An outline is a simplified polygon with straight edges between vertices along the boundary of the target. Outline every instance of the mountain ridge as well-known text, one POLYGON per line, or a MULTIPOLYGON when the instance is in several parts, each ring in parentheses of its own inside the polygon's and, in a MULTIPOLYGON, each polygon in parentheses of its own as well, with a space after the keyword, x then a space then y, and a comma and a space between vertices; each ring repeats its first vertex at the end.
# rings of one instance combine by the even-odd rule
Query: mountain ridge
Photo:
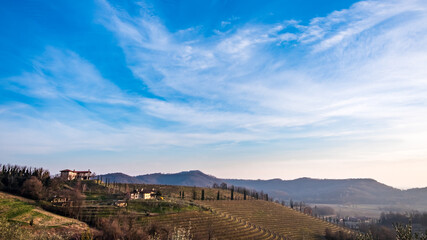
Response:
POLYGON ((408 204, 425 204, 427 197, 427 188, 417 188, 402 190, 389 186, 371 178, 328 179, 319 179, 306 177, 289 180, 285 180, 278 178, 263 180, 259 179, 255 180, 249 179, 224 179, 218 178, 212 175, 206 174, 199 170, 192 170, 176 173, 157 173, 131 176, 121 173, 112 173, 101 175, 104 179, 109 179, 109 181, 124 183, 143 184, 182 185, 186 186, 211 187, 214 183, 218 184, 225 183, 232 185, 265 192, 274 198, 282 200, 291 200, 289 199, 314 203, 335 204, 408 204))

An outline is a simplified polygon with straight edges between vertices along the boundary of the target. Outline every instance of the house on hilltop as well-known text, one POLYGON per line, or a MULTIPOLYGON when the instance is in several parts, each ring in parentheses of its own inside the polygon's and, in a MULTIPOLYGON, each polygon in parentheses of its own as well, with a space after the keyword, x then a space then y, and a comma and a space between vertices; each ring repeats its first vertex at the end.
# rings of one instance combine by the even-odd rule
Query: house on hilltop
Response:
POLYGON ((146 189, 141 188, 140 190, 136 189, 131 192, 129 198, 132 199, 142 199, 146 200, 150 199, 154 199, 156 198, 156 194, 152 188, 152 190, 146 189))
POLYGON ((59 172, 61 172, 61 178, 65 179, 66 180, 72 180, 76 179, 81 180, 89 180, 91 176, 91 172, 90 170, 86 171, 78 171, 66 169, 59 172))

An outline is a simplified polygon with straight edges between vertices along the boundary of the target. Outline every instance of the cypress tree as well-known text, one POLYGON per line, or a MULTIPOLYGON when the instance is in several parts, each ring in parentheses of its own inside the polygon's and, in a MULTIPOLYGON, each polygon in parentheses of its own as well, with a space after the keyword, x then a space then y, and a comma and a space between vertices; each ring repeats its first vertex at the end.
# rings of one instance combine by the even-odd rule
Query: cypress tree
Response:
POLYGON ((201 200, 205 200, 205 193, 204 189, 202 189, 201 196, 201 200))
POLYGON ((220 200, 220 193, 218 189, 217 196, 217 200, 220 200))
POLYGON ((232 188, 231 191, 231 200, 234 200, 234 188, 232 188))
POLYGON ((243 192, 244 194, 244 200, 246 200, 246 190, 245 188, 243 192))
POLYGON ((193 200, 196 200, 197 198, 197 193, 195 189, 193 189, 193 200))

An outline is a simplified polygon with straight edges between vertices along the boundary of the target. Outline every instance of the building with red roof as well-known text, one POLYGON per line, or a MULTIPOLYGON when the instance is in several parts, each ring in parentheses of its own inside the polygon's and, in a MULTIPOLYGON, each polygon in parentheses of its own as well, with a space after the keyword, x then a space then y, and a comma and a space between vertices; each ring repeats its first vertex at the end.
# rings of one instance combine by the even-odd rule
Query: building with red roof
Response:
POLYGON ((61 178, 65 179, 66 180, 72 180, 76 179, 83 180, 89 180, 91 176, 91 172, 90 170, 86 171, 78 171, 67 169, 60 171, 61 173, 61 178))

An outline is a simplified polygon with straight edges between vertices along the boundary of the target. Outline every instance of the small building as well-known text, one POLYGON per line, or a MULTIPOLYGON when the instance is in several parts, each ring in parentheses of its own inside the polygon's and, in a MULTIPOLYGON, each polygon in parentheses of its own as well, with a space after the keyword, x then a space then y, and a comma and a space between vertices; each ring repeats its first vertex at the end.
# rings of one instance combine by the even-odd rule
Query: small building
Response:
POLYGON ((155 193, 153 188, 152 190, 144 189, 143 188, 139 190, 137 189, 133 190, 130 194, 130 199, 145 199, 143 200, 155 199, 156 197, 156 193, 155 193))
POLYGON ((59 172, 61 172, 61 178, 65 179, 66 180, 72 180, 76 179, 83 180, 89 180, 91 176, 91 172, 90 170, 86 171, 78 171, 66 169, 59 172))
POLYGON ((51 201, 53 203, 64 203, 69 201, 70 200, 66 197, 59 197, 55 196, 51 201))
POLYGON ((155 199, 156 195, 154 191, 154 189, 150 190, 143 190, 141 191, 143 195, 143 197, 142 195, 143 199, 147 200, 150 199, 155 199))
POLYGON ((140 194, 138 190, 132 190, 134 191, 130 192, 130 199, 139 199, 140 198, 140 194))
POLYGON ((68 197, 60 196, 54 196, 52 200, 51 201, 52 204, 58 206, 68 206, 66 205, 70 203, 70 202, 68 197))
POLYGON ((115 201, 114 204, 115 206, 120 207, 126 207, 127 206, 127 202, 123 200, 117 200, 119 201, 115 201))

